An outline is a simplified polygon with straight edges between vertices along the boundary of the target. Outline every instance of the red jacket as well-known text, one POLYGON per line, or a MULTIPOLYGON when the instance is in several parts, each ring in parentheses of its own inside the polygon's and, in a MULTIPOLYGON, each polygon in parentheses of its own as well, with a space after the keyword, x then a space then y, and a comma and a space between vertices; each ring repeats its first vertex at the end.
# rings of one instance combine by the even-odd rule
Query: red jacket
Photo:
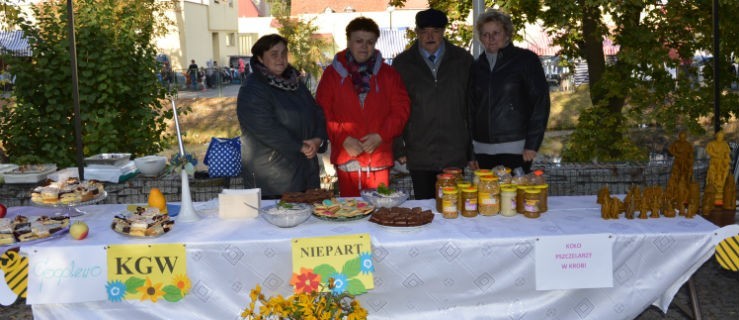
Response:
POLYGON ((349 136, 359 139, 370 133, 377 133, 382 137, 382 141, 372 154, 362 153, 356 157, 362 167, 370 167, 374 168, 389 167, 394 165, 392 147, 393 139, 401 134, 408 119, 410 102, 405 86, 400 76, 395 69, 382 62, 382 58, 379 52, 370 82, 370 89, 365 99, 364 108, 361 107, 359 98, 347 69, 346 50, 336 53, 333 63, 324 72, 317 89, 316 99, 319 105, 324 109, 327 125, 328 136, 332 145, 331 152, 331 163, 338 165, 344 164, 353 159, 343 147, 344 140, 349 136))

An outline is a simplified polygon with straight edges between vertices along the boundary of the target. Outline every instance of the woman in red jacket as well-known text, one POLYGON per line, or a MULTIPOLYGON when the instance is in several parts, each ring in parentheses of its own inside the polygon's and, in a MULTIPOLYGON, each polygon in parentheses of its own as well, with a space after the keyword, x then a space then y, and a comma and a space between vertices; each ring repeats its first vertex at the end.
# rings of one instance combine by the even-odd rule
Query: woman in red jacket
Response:
POLYGON ((396 70, 384 63, 381 53, 374 48, 379 35, 379 28, 373 20, 362 17, 350 21, 346 28, 348 48, 336 54, 332 64, 325 71, 318 86, 316 100, 324 110, 331 147, 331 162, 336 165, 341 197, 359 196, 360 189, 377 187, 381 182, 389 186, 389 171, 393 165, 392 140, 401 134, 409 115, 409 99, 403 82, 396 70))

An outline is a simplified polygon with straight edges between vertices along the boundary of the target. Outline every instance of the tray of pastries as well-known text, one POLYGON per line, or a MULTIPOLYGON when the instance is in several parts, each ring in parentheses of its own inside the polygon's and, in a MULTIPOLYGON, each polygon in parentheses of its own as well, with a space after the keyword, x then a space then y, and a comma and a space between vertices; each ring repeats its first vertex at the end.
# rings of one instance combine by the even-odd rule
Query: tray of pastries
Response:
POLYGON ((33 204, 40 206, 47 206, 51 207, 72 205, 89 204, 99 201, 105 198, 106 194, 103 184, 96 180, 92 180, 80 181, 76 176, 62 181, 53 181, 49 180, 44 184, 33 189, 31 195, 31 200, 33 204))
POLYGON ((419 207, 410 208, 398 207, 393 207, 391 208, 380 208, 375 212, 372 215, 369 221, 383 226, 394 227, 416 227, 425 225, 430 223, 433 221, 434 215, 430 210, 424 210, 419 207))
POLYGON ((310 204, 319 203, 326 199, 330 199, 334 197, 333 191, 329 190, 321 189, 309 189, 304 192, 288 192, 283 194, 280 201, 287 203, 303 203, 310 204))
POLYGON ((60 236, 69 230, 70 218, 67 216, 48 216, 28 217, 21 214, 11 218, 8 217, 0 218, 0 246, 13 245, 19 243, 28 244, 55 238, 60 236))
POLYGON ((339 199, 334 198, 330 199, 327 199, 313 205, 313 215, 322 220, 339 221, 349 221, 362 219, 366 217, 374 211, 375 207, 365 201, 353 199, 339 199))
POLYGON ((125 212, 114 216, 111 227, 114 231, 120 234, 133 237, 157 237, 169 232, 172 228, 175 220, 171 220, 168 214, 160 212, 159 209, 150 207, 136 207, 134 212, 125 212))

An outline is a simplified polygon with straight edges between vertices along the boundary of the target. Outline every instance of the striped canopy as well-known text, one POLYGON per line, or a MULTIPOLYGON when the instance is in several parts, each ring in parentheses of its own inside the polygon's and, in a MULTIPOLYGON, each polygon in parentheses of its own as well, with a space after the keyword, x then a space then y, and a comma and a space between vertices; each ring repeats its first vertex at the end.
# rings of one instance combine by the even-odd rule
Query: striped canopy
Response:
POLYGON ((31 56, 31 50, 27 40, 24 36, 23 32, 19 30, 13 31, 0 31, 0 50, 3 54, 7 54, 17 56, 31 56))

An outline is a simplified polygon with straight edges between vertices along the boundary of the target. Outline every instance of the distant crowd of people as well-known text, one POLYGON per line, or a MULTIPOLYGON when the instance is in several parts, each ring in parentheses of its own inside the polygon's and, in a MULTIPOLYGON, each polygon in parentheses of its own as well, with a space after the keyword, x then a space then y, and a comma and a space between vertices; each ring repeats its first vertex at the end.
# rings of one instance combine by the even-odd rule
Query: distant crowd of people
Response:
POLYGON ((445 167, 491 168, 500 165, 528 172, 542 142, 550 110, 549 86, 540 60, 535 53, 512 45, 513 26, 510 15, 497 10, 488 10, 478 18, 475 31, 485 50, 476 60, 465 50, 443 38, 449 20, 446 14, 433 8, 416 14, 416 42, 388 65, 375 47, 380 34, 378 25, 371 19, 362 16, 353 20, 346 26, 347 48, 337 53, 319 81, 315 99, 300 78, 300 72, 288 63, 288 40, 276 34, 261 37, 252 47, 251 72, 242 84, 237 99, 237 115, 242 131, 242 171, 245 188, 260 187, 264 198, 278 197, 284 193, 320 187, 317 155, 331 145, 331 161, 337 170, 340 195, 344 197, 359 196, 360 189, 389 185, 389 172, 395 161, 406 163, 411 175, 416 199, 434 198, 436 177, 445 167))
POLYGON ((180 73, 174 71, 168 61, 161 62, 161 69, 158 75, 159 80, 166 85, 180 84, 189 89, 194 90, 203 90, 216 87, 223 84, 241 83, 245 79, 249 72, 248 63, 242 59, 239 59, 239 66, 233 68, 228 66, 222 67, 218 65, 216 61, 208 61, 205 67, 199 67, 193 58, 187 69, 180 73))

